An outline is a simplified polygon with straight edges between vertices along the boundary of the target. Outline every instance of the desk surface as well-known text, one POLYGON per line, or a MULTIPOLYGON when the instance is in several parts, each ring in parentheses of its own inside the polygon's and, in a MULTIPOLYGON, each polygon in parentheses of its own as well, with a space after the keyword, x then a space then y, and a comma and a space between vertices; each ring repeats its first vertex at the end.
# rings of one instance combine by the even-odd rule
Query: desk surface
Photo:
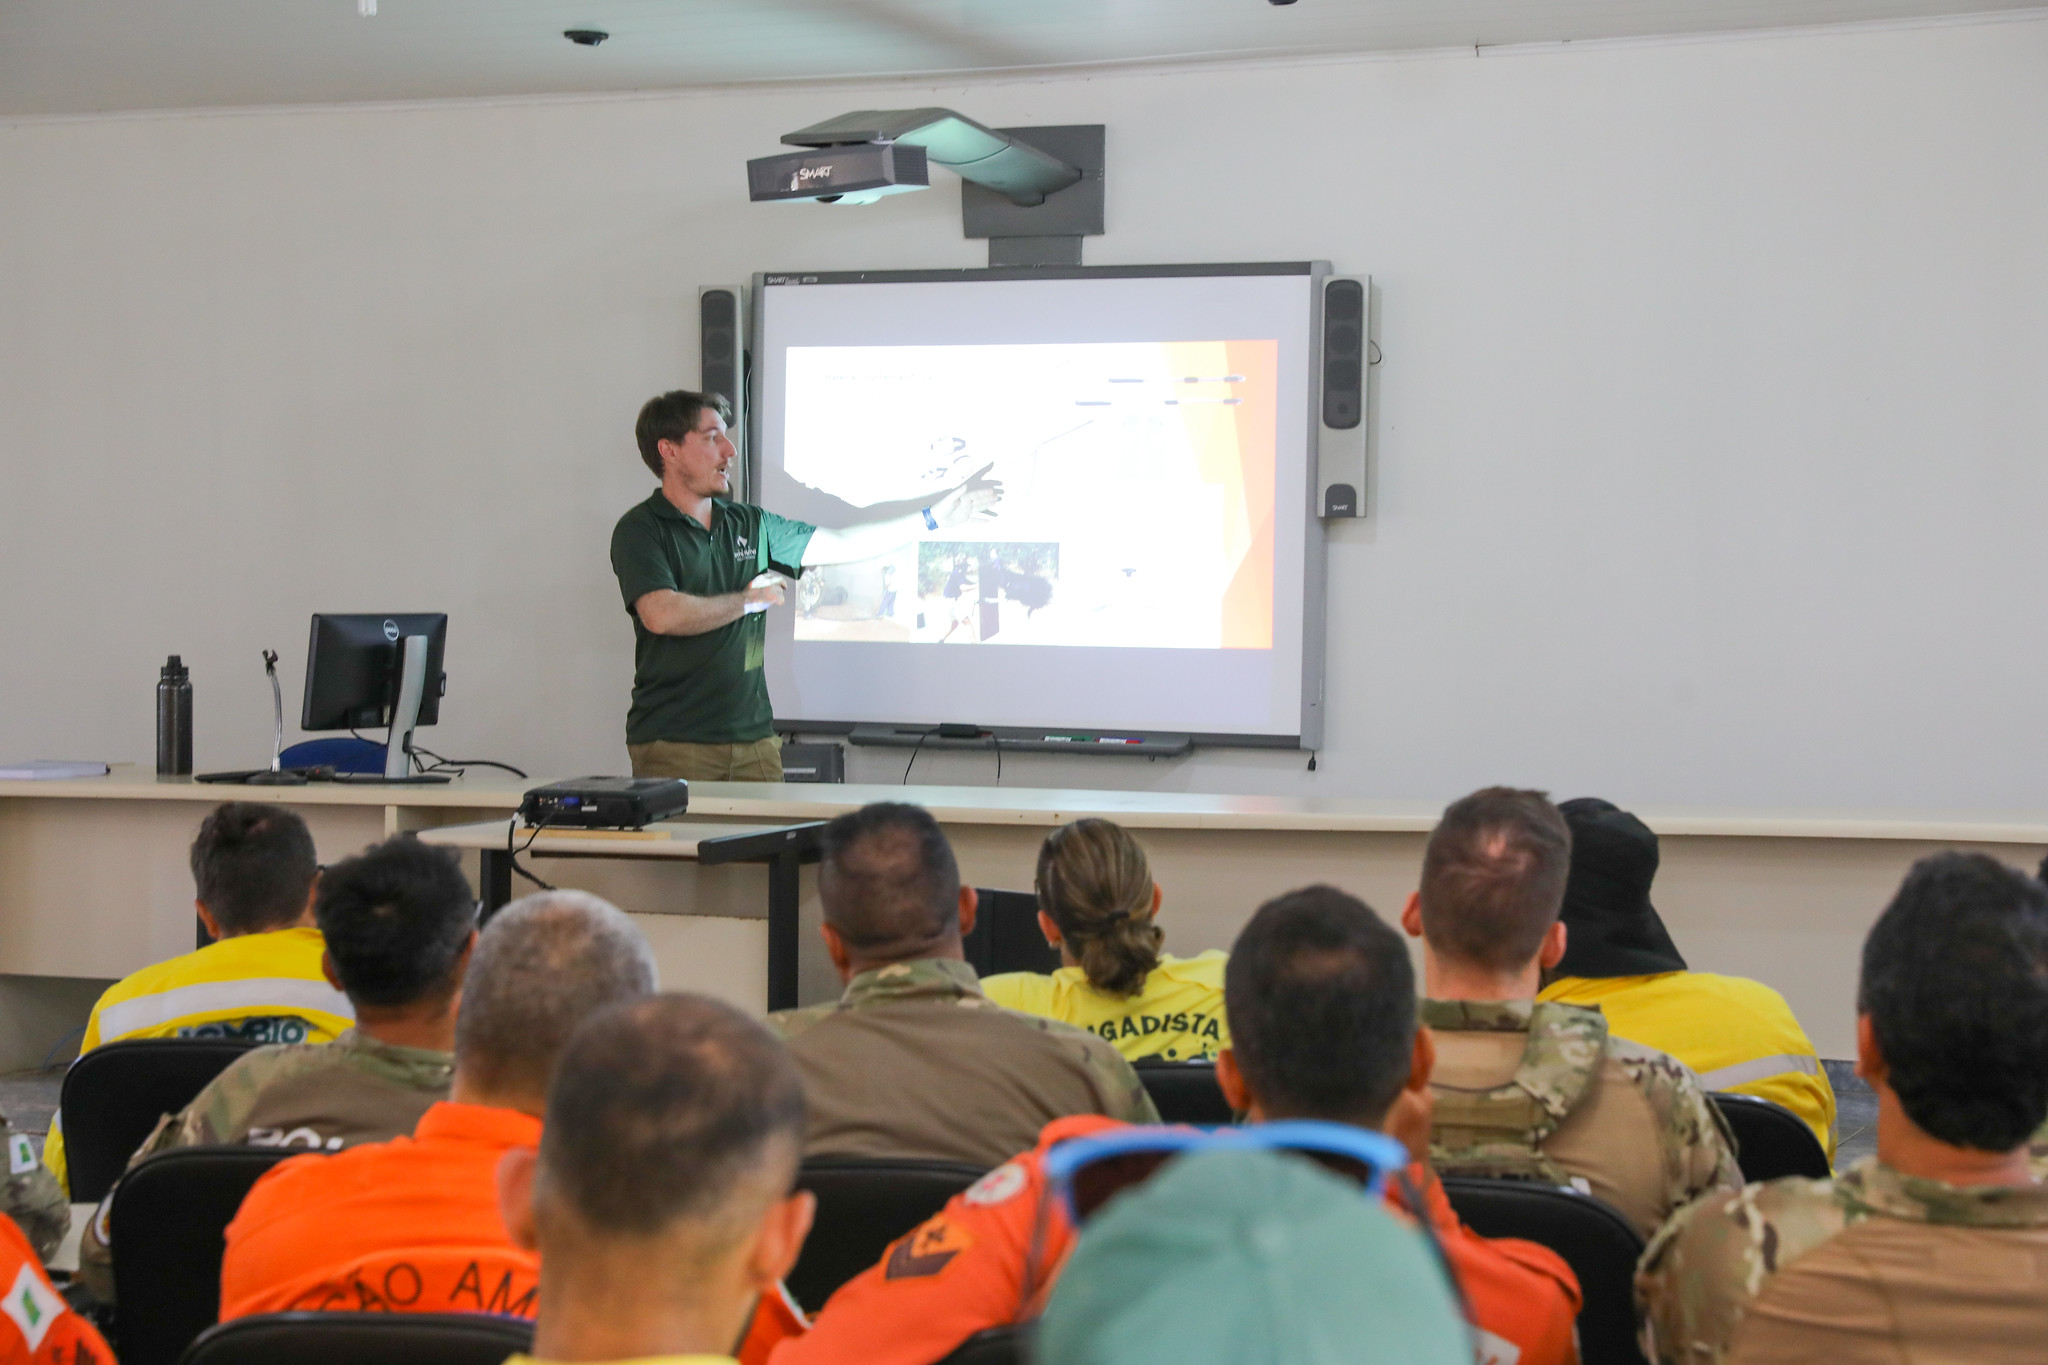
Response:
MULTIPOLYGON (((1052 827, 1086 815, 1107 818, 1135 828, 1426 834, 1442 810, 1436 802, 1001 787, 694 783, 689 813, 694 817, 780 821, 825 819, 872 801, 891 800, 921 803, 946 824, 1052 827)), ((431 785, 310 784, 302 787, 250 787, 194 783, 188 778, 158 778, 136 765, 119 765, 106 777, 52 781, 0 781, 0 798, 213 802, 238 798, 286 804, 513 810, 525 790, 551 779, 490 775, 431 785)), ((1676 807, 1636 812, 1661 836, 1930 841, 2048 845, 2048 811, 1947 812, 1810 811, 1676 807)))
MULTIPOLYGON (((528 844, 529 829, 520 826, 513 847, 523 853, 630 858, 696 859, 702 840, 779 832, 786 826, 758 826, 685 821, 656 823, 638 831, 590 830, 543 831, 528 844)), ((505 850, 509 821, 504 819, 472 824, 439 827, 417 831, 422 842, 467 850, 505 850)))

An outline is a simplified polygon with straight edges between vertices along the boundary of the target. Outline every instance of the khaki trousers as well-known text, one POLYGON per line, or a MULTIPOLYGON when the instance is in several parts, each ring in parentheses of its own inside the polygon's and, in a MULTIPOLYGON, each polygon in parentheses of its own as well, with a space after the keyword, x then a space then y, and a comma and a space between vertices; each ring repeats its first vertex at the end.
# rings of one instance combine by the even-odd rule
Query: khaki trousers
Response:
POLYGON ((633 776, 679 778, 689 781, 735 781, 780 783, 783 779, 780 736, 771 736, 754 742, 727 744, 658 741, 627 745, 633 776))

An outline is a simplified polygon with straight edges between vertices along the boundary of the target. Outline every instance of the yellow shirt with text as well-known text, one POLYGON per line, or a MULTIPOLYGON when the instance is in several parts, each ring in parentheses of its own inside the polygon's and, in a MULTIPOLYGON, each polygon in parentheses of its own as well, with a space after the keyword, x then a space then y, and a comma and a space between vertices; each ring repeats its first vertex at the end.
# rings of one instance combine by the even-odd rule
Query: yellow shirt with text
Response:
MULTIPOLYGON (((105 1043, 128 1039, 209 1036, 246 1038, 257 1043, 325 1043, 352 1026, 355 1018, 350 1002, 326 980, 321 966, 325 943, 317 927, 301 926, 237 936, 141 969, 108 988, 93 1007, 80 1047, 81 1055, 105 1043)), ((44 1150, 44 1162, 68 1188, 61 1125, 54 1116, 44 1150)))
POLYGON ((1695 1071, 1703 1090, 1732 1092, 1769 1099, 1792 1111, 1812 1129, 1833 1161, 1836 1102, 1814 1047, 1781 994, 1757 981, 1702 972, 1683 971, 1625 977, 1556 979, 1537 997, 1541 1000, 1601 1008, 1611 1034, 1667 1053, 1695 1071))
POLYGON ((1187 960, 1164 954, 1137 994, 1122 999, 1091 986, 1080 967, 1064 967, 1049 974, 1007 973, 983 978, 980 985, 988 998, 1001 1006, 1087 1029, 1114 1045, 1128 1061, 1157 1056, 1172 1060, 1213 1059, 1230 1041, 1224 1006, 1223 980, 1228 954, 1212 949, 1187 960))

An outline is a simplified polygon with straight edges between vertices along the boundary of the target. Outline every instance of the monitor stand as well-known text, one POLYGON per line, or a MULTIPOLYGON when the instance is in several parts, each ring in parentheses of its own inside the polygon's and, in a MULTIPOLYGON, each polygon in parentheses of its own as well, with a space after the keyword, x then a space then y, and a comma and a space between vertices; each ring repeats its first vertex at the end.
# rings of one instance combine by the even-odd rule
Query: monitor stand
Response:
POLYGON ((410 772, 412 741, 423 699, 429 646, 428 638, 422 634, 404 637, 402 644, 398 698, 392 714, 385 752, 384 771, 380 774, 336 774, 337 782, 376 785, 435 785, 450 782, 452 777, 444 774, 415 775, 410 772))

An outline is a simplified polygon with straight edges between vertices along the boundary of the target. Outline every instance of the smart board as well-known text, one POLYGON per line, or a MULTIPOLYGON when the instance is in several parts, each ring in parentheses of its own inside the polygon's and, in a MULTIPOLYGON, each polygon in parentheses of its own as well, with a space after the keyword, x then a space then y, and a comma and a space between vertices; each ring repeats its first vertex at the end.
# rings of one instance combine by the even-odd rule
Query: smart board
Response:
POLYGON ((752 452, 763 506, 829 528, 920 512, 972 477, 1001 480, 1004 496, 992 515, 958 525, 920 525, 914 537, 866 561, 806 568, 786 609, 771 613, 767 667, 779 725, 812 729, 963 722, 1017 734, 1082 728, 1194 734, 1211 741, 1312 746, 1320 736, 1321 537, 1309 510, 1314 303, 1320 264, 764 275, 756 278, 752 452))

